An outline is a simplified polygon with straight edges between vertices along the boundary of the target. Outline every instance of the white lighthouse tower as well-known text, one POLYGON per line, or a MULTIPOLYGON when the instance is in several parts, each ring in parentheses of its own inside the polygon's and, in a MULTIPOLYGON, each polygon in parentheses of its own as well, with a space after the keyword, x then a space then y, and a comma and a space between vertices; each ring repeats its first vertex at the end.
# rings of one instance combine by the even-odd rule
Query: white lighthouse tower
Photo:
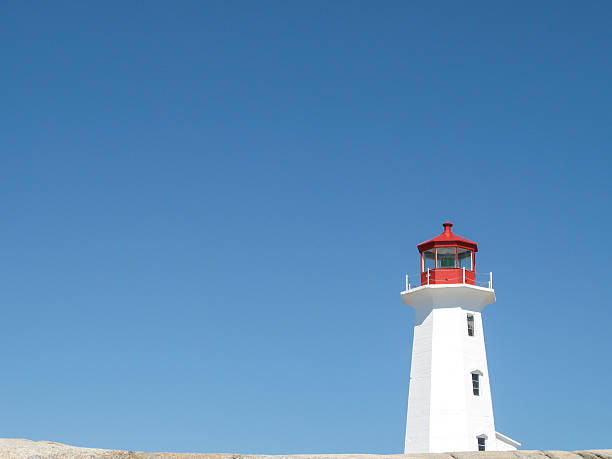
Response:
POLYGON ((491 272, 483 280, 475 271, 476 243, 455 235, 451 230, 452 224, 446 221, 443 234, 418 245, 420 256, 420 286, 412 285, 412 281, 407 275, 406 290, 401 294, 404 303, 416 308, 405 443, 405 453, 491 450, 496 451, 515 450, 521 444, 495 431, 495 427, 481 313, 484 307, 496 301, 491 272))

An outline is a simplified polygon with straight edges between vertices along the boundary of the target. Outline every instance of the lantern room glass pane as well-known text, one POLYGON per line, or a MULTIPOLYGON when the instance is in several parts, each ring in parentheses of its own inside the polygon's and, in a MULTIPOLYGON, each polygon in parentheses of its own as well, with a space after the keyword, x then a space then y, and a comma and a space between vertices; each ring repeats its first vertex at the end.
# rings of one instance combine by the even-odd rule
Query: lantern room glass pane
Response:
POLYGON ((437 268, 456 268, 456 247, 444 247, 437 249, 437 268))
POLYGON ((434 250, 432 249, 433 250, 428 250, 424 252, 423 253, 423 272, 427 272, 428 269, 434 269, 435 267, 435 261, 434 250))
POLYGON ((467 270, 473 270, 472 263, 472 251, 468 249, 459 248, 458 251, 458 258, 459 268, 464 268, 467 270))

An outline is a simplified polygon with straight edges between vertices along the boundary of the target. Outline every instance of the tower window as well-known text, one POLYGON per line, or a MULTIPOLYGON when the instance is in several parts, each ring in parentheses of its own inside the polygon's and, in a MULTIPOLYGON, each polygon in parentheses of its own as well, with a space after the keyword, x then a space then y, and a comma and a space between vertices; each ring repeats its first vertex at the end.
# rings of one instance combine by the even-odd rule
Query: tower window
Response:
POLYGON ((475 372, 473 373, 472 374, 472 379, 473 395, 478 396, 479 396, 479 387, 480 383, 479 378, 479 373, 475 372))
POLYGON ((479 436, 478 438, 477 436, 478 447, 478 451, 485 451, 485 437, 479 436))
POLYGON ((474 317, 472 314, 468 314, 467 317, 467 326, 468 336, 474 336, 474 317))

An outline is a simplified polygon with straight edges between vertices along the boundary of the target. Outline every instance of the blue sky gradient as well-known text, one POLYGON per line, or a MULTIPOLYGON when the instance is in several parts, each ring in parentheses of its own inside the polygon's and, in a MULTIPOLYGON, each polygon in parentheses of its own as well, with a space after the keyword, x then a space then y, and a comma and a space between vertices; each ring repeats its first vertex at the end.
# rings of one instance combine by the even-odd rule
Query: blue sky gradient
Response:
POLYGON ((405 274, 418 271, 417 244, 442 232, 441 222, 451 219, 456 233, 478 242, 477 271, 493 271, 498 302, 484 310, 484 320, 497 429, 533 449, 611 448, 612 355, 609 259, 612 77, 611 2, 274 2, 8 2, 3 3, 0 26, 2 100, 0 157, 2 328, 2 436, 59 441, 83 446, 145 450, 256 453, 399 453, 403 447, 414 315, 400 300, 405 274))

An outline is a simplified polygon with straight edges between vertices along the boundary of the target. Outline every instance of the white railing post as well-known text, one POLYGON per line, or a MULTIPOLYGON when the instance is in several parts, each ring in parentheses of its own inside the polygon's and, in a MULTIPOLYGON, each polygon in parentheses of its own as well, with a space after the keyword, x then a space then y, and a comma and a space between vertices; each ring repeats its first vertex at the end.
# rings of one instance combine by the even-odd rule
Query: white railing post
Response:
POLYGON ((463 284, 465 284, 465 279, 466 281, 465 274, 465 267, 463 267, 463 284))
POLYGON ((491 290, 492 288, 492 272, 490 272, 489 287, 491 290))
POLYGON ((427 285, 431 284, 430 283, 430 270, 428 267, 427 274, 427 285))
POLYGON ((406 275, 406 291, 410 290, 409 275, 406 275))

